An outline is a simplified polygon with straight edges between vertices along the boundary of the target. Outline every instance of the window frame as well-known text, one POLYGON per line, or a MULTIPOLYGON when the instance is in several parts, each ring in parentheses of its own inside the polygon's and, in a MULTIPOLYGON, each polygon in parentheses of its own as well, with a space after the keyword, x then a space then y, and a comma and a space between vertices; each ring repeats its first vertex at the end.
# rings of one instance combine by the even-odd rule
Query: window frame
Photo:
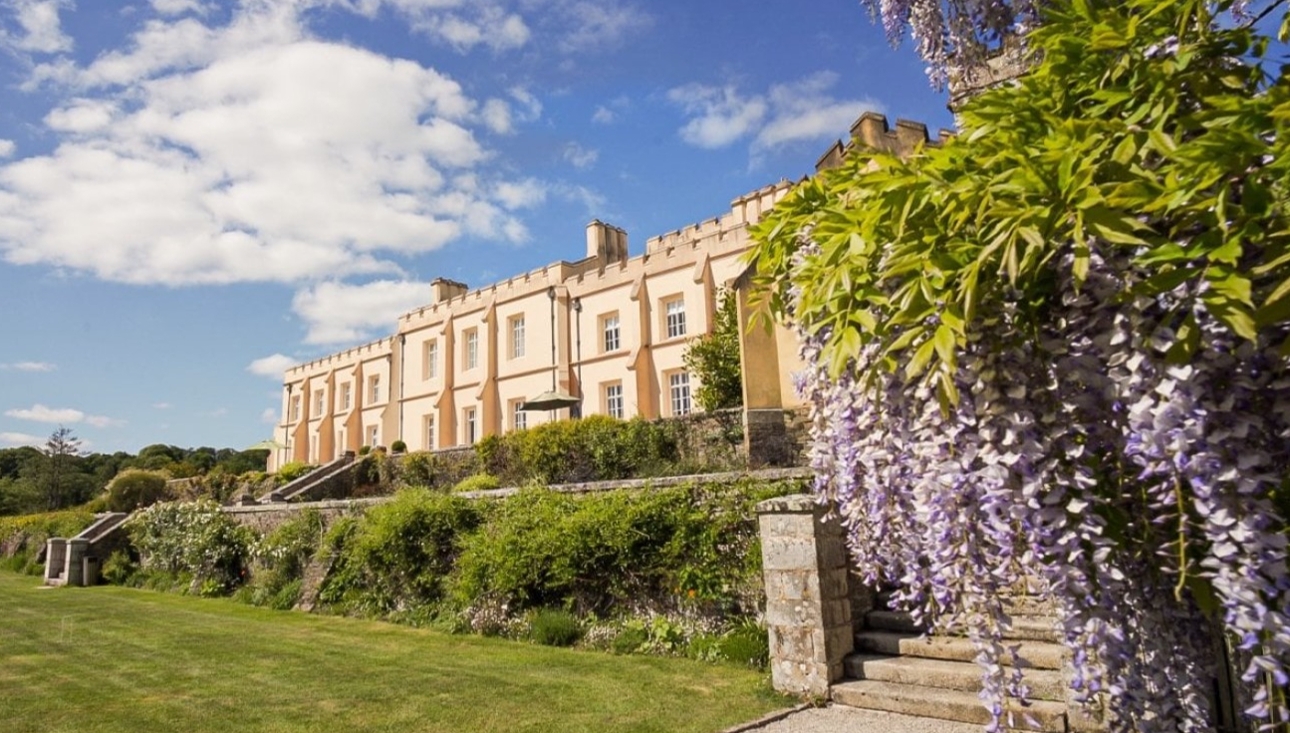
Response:
POLYGON ((479 356, 479 341, 477 328, 472 328, 463 332, 463 371, 469 371, 478 368, 479 356))
POLYGON ((621 381, 604 383, 602 392, 604 400, 605 410, 605 414, 616 419, 624 419, 625 409, 623 385, 621 381), (611 390, 616 390, 616 394, 611 393, 611 390))
POLYGON ((622 328, 621 320, 618 311, 604 314, 600 318, 601 330, 601 353, 611 353, 620 350, 622 346, 621 332, 622 328), (611 345, 611 332, 612 334, 612 348, 611 345))
POLYGON ((669 401, 671 416, 680 417, 693 413, 693 396, 688 371, 679 370, 668 373, 669 401))
POLYGON ((525 343, 526 331, 525 315, 523 313, 508 318, 508 359, 519 359, 524 357, 526 353, 525 343))
POLYGON ((665 338, 669 339, 682 338, 688 334, 687 325, 685 300, 683 295, 676 295, 663 299, 663 323, 665 338), (676 312, 672 310, 677 307, 676 312))
POLYGON ((434 338, 430 338, 425 340, 423 344, 423 382, 438 378, 438 339, 434 338))

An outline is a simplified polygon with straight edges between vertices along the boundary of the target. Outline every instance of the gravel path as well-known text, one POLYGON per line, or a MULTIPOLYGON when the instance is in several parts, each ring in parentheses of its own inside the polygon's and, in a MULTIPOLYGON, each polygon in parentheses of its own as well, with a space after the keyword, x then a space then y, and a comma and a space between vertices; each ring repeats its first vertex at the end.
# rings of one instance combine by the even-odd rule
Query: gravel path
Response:
POLYGON ((983 726, 948 721, 831 705, 823 708, 809 708, 792 714, 782 719, 756 728, 746 729, 746 733, 981 733, 983 726))

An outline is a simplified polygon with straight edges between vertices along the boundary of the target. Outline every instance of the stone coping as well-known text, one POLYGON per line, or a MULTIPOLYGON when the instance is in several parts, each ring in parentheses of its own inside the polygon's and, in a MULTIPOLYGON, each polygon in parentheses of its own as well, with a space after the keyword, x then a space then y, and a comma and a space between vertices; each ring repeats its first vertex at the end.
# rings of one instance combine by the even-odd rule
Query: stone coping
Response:
MULTIPOLYGON (((587 482, 552 485, 546 488, 554 491, 576 494, 625 489, 661 488, 691 483, 728 483, 747 478, 772 481, 811 477, 813 473, 808 467, 741 471, 597 482, 587 482)), ((296 511, 306 508, 325 509, 351 509, 376 505, 392 500, 392 495, 366 498, 224 506, 223 511, 234 514, 252 514, 277 512, 285 509, 296 511)), ((501 498, 512 496, 521 490, 518 486, 481 491, 461 492, 459 496, 476 499, 501 498)), ((763 512, 762 506, 785 500, 803 500, 804 508, 795 511, 814 511, 814 503, 808 495, 795 495, 759 503, 757 512, 763 512)))
POLYGON ((822 511, 826 508, 822 505, 817 503, 814 497, 809 494, 795 494, 764 500, 756 505, 755 510, 758 514, 811 514, 822 511))

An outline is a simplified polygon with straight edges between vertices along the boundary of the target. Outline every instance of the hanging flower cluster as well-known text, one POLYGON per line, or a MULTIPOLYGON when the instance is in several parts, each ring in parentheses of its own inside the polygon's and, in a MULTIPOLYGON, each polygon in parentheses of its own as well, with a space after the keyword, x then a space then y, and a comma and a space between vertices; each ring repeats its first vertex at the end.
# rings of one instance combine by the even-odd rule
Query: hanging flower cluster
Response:
POLYGON ((1224 633, 1241 652, 1251 718, 1284 731, 1290 668, 1290 591, 1286 519, 1290 514, 1290 148, 1290 78, 1266 79, 1257 62, 1263 43, 1252 29, 1214 24, 1209 5, 1189 0, 1082 1, 1050 8, 1029 41, 1043 60, 1025 80, 970 103, 959 139, 906 160, 864 152, 798 187, 758 228, 755 256, 775 309, 797 328, 807 368, 799 385, 813 409, 813 461, 820 498, 836 505, 848 528, 853 556, 871 584, 895 587, 894 601, 933 629, 965 631, 977 645, 994 728, 1024 725, 1025 676, 1018 665, 1009 666, 1007 596, 1030 587, 1054 605, 1071 658, 1073 692, 1091 705, 1104 705, 1111 728, 1124 731, 1212 731, 1209 694, 1224 633))

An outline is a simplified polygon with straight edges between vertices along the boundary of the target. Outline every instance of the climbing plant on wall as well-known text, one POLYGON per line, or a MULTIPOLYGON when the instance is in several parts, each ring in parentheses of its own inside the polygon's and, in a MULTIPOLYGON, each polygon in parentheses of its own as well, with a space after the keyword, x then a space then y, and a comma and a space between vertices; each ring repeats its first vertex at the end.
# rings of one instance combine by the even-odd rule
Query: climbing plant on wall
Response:
POLYGON ((983 653, 986 696, 998 726, 1006 724, 1005 699, 1025 696, 1023 672, 996 664, 1014 653, 1001 642, 1007 620, 1001 598, 1029 577, 1057 607, 1080 699, 1106 701, 1118 731, 1206 730, 1216 632, 1228 632, 1249 662, 1241 678, 1250 690, 1249 716, 1284 731, 1290 648, 1290 576, 1287 572, 1287 470, 1290 466, 1290 145, 1290 76, 1263 63, 1270 39, 1226 15, 1232 4, 1189 0, 1069 0, 1045 6, 1043 21, 1027 38, 1038 65, 1019 83, 984 94, 964 109, 960 137, 904 161, 866 150, 799 186, 758 226, 754 256, 774 308, 797 328, 808 367, 799 384, 814 406, 812 459, 821 498, 836 502, 848 525, 854 555, 870 582, 893 585, 897 602, 934 628, 965 628, 983 653))

